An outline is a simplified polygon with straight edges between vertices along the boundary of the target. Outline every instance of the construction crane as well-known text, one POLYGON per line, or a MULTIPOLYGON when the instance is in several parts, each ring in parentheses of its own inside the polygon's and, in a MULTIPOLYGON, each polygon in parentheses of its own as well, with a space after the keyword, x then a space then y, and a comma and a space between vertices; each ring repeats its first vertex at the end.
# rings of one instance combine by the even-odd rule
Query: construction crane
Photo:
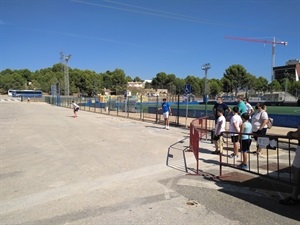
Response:
POLYGON ((275 52, 276 44, 278 44, 286 46, 288 45, 288 42, 281 41, 277 41, 275 37, 273 37, 273 40, 265 40, 250 38, 235 37, 229 36, 225 36, 225 38, 230 39, 244 41, 255 42, 267 44, 272 44, 272 57, 271 74, 272 74, 271 81, 275 80, 274 79, 274 73, 273 69, 275 66, 275 52))

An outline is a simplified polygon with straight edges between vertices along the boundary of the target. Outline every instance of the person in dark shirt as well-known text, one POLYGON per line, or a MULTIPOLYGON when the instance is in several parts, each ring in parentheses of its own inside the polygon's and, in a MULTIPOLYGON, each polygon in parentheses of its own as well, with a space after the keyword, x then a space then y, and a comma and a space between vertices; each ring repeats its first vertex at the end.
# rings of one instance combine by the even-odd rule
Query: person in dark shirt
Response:
POLYGON ((223 109, 225 118, 230 114, 231 110, 228 106, 228 105, 224 103, 222 97, 219 96, 217 99, 217 101, 213 107, 213 112, 215 120, 215 124, 217 123, 218 117, 217 110, 218 108, 222 108, 223 109), (226 112, 227 110, 227 114, 226 112))

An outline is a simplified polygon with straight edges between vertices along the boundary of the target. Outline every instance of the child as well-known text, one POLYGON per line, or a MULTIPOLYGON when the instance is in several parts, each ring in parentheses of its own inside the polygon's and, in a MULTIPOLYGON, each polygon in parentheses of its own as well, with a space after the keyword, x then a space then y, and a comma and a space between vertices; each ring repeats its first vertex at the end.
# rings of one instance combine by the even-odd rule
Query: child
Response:
POLYGON ((213 140, 214 140, 215 148, 216 150, 211 154, 219 154, 223 152, 223 143, 222 132, 226 131, 225 130, 226 120, 223 114, 224 114, 224 110, 222 108, 218 108, 217 111, 217 115, 218 117, 215 129, 213 140))
POLYGON ((247 154, 250 150, 250 147, 252 139, 251 139, 252 125, 249 121, 249 117, 250 117, 248 113, 244 113, 242 116, 243 124, 242 122, 241 129, 241 134, 242 132, 241 141, 241 149, 243 157, 242 163, 238 166, 240 168, 245 170, 248 169, 247 162, 247 154))
POLYGON ((73 100, 72 102, 74 113, 74 118, 77 117, 77 113, 79 109, 79 107, 76 103, 75 104, 73 100))
POLYGON ((233 106, 233 111, 234 115, 232 117, 230 121, 230 126, 231 138, 233 145, 234 152, 230 155, 229 154, 229 158, 238 158, 239 141, 239 137, 240 127, 242 124, 242 120, 240 115, 239 114, 239 109, 236 105, 234 108, 233 106))

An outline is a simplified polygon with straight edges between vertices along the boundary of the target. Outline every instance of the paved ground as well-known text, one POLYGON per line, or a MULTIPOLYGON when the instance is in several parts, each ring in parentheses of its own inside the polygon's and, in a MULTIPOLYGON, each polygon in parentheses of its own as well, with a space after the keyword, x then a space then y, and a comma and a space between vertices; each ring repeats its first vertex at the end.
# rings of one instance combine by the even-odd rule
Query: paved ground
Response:
MULTIPOLYGON (((191 224, 300 224, 300 207, 286 207, 278 204, 278 198, 285 196, 290 188, 229 168, 224 168, 225 179, 222 181, 213 176, 218 174, 217 156, 210 154, 213 148, 209 142, 201 142, 202 150, 200 161, 200 168, 203 172, 202 176, 189 175, 185 172, 181 150, 188 145, 188 130, 180 128, 162 129, 161 125, 81 111, 78 118, 73 118, 71 109, 56 107, 43 103, 8 101, 0 101, 1 140, 0 207, 0 224, 28 224, 32 225, 49 224, 164 224, 191 224), (173 157, 166 167, 166 159, 168 147, 177 142, 176 148, 171 151, 173 157)), ((187 161, 190 175, 195 167, 195 159, 191 153, 187 153, 187 161)))

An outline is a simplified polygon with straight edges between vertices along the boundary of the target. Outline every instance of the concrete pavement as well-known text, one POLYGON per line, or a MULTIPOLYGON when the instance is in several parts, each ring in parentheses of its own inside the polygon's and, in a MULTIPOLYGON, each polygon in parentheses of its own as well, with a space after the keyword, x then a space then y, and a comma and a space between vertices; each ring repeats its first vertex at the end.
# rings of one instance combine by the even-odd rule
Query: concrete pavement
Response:
MULTIPOLYGON (((289 190, 246 173, 229 168, 224 168, 224 173, 243 178, 243 183, 235 180, 222 181, 211 175, 218 175, 218 157, 209 153, 214 149, 209 142, 201 142, 200 168, 206 176, 187 175, 184 169, 182 151, 189 143, 188 130, 180 128, 163 129, 161 125, 88 112, 78 111, 79 118, 73 118, 73 113, 71 109, 56 107, 45 103, 0 101, 1 125, 0 224, 28 224, 32 225, 51 224, 208 224, 298 224, 300 219, 299 207, 286 207, 278 204, 278 198, 286 195, 289 190), (178 143, 171 152, 170 165, 166 166, 167 149, 174 143, 178 143)), ((187 153, 187 162, 191 175, 195 164, 195 158, 191 153, 187 153)))

